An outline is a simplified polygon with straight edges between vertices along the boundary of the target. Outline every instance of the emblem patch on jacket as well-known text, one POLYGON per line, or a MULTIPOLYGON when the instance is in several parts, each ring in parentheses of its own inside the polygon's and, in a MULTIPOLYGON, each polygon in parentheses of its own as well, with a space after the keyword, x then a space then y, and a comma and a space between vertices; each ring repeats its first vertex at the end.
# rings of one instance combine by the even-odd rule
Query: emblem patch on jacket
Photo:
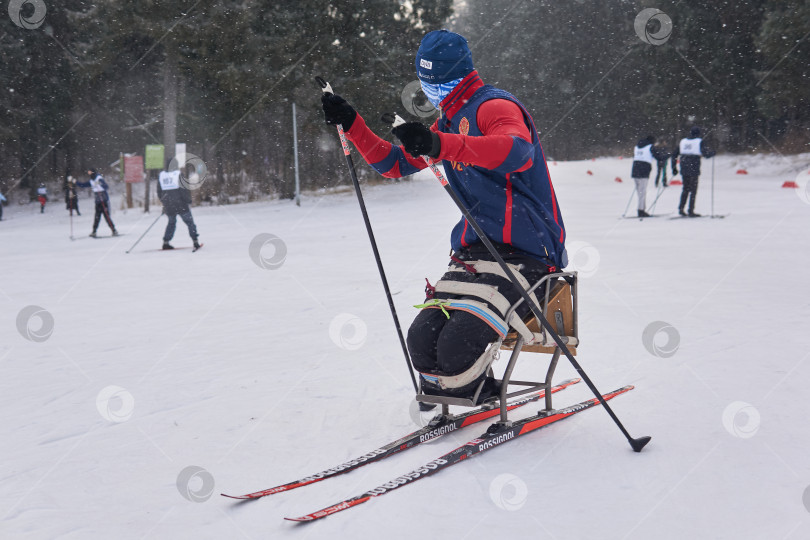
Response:
POLYGON ((460 122, 459 125, 459 133, 463 135, 468 135, 470 126, 467 118, 463 117, 460 122))

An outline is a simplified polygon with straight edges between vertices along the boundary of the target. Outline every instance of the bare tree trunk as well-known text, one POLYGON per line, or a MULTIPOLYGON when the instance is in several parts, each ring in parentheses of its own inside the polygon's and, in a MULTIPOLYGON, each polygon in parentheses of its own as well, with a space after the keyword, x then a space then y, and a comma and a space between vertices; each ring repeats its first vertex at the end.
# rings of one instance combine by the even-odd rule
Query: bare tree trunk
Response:
POLYGON ((164 130, 163 139, 165 148, 164 159, 167 161, 175 157, 176 142, 177 100, 178 77, 177 58, 177 51, 171 43, 167 43, 166 48, 164 66, 164 101, 163 105, 164 111, 164 130))
POLYGON ((219 145, 215 147, 216 177, 216 188, 217 202, 219 205, 223 204, 222 200, 225 195, 225 183, 223 159, 221 147, 219 145))
MULTIPOLYGON (((163 80, 164 99, 163 103, 164 115, 164 132, 163 136, 164 152, 164 165, 175 156, 176 144, 177 93, 177 51, 171 43, 167 43, 165 52, 163 80)), ((149 212, 149 206, 151 175, 147 179, 146 183, 144 211, 149 212)))

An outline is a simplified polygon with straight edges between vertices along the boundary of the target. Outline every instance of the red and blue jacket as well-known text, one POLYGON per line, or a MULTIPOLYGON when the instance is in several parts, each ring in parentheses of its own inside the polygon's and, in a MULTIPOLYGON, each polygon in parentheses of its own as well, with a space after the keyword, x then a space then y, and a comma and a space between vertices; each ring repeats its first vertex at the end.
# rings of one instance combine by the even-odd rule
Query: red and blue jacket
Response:
MULTIPOLYGON (((441 102, 443 115, 430 127, 441 139, 441 150, 436 161, 443 161, 448 181, 490 240, 511 246, 548 265, 560 269, 566 266, 564 225, 537 132, 530 114, 516 98, 507 92, 483 83, 474 70, 441 102)), ((422 159, 412 157, 400 146, 395 146, 375 135, 358 114, 347 135, 367 162, 384 177, 394 178, 410 175, 428 166, 422 159)), ((451 233, 451 247, 456 251, 481 241, 463 216, 451 233)))

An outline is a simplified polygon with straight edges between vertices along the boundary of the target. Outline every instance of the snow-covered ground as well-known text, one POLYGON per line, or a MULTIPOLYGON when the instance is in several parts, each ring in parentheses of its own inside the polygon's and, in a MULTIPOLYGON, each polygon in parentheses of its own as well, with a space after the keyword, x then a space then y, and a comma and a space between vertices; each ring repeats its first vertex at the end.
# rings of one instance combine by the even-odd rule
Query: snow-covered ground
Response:
MULTIPOLYGON (((205 248, 159 253, 164 217, 131 254, 124 253, 157 216, 116 210, 113 217, 123 237, 88 239, 93 208, 84 197, 71 242, 67 212, 57 200, 41 216, 36 205, 6 207, 0 236, 0 538, 427 538, 646 539, 653 538, 810 539, 810 404, 806 398, 810 367, 810 281, 810 205, 781 184, 809 165, 807 156, 720 156, 715 164, 715 211, 726 219, 618 219, 631 193, 628 158, 549 164, 568 231, 571 263, 581 271, 579 360, 602 392, 633 383, 637 389, 610 402, 632 434, 654 437, 642 454, 633 453, 605 412, 595 408, 363 505, 312 524, 296 525, 281 519, 307 513, 379 485, 477 436, 485 426, 475 426, 341 477, 246 504, 237 504, 217 494, 250 492, 299 478, 347 460, 416 428, 408 411, 413 393, 353 192, 304 198, 300 207, 285 201, 193 209, 205 248), (675 330, 662 330, 646 348, 643 333, 659 320, 675 330)), ((424 276, 436 280, 446 267, 449 231, 459 214, 436 181, 424 172, 411 181, 365 188, 366 201, 402 323, 407 327, 423 297, 424 276)), ((709 214, 712 161, 705 161, 696 211, 709 214)), ((576 403, 591 396, 583 383, 556 396, 557 405, 576 403)), ((543 358, 526 355, 517 375, 530 378, 546 369, 543 358)), ((674 212, 680 190, 666 189, 654 213, 674 212)), ((174 245, 191 245, 183 224, 179 223, 174 245)), ((557 380, 576 375, 563 359, 557 380)))

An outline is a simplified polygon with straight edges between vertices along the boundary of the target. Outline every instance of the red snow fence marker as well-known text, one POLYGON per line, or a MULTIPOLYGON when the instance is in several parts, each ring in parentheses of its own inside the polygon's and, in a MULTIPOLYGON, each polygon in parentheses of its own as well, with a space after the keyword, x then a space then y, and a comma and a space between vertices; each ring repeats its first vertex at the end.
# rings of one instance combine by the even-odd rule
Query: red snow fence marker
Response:
POLYGON ((621 178, 620 177, 616 177, 614 181, 617 183, 621 183, 623 182, 621 178))
POLYGON ((789 188, 798 189, 798 184, 794 181, 786 181, 782 184, 782 188, 789 188))
POLYGON ((590 170, 587 170, 587 174, 592 176, 593 174, 594 173, 590 170))
POLYGON ((746 175, 748 174, 747 170, 743 169, 738 169, 736 172, 736 174, 741 175, 746 175))
POLYGON ((670 185, 683 185, 681 180, 672 180, 671 182, 670 180, 670 185))

